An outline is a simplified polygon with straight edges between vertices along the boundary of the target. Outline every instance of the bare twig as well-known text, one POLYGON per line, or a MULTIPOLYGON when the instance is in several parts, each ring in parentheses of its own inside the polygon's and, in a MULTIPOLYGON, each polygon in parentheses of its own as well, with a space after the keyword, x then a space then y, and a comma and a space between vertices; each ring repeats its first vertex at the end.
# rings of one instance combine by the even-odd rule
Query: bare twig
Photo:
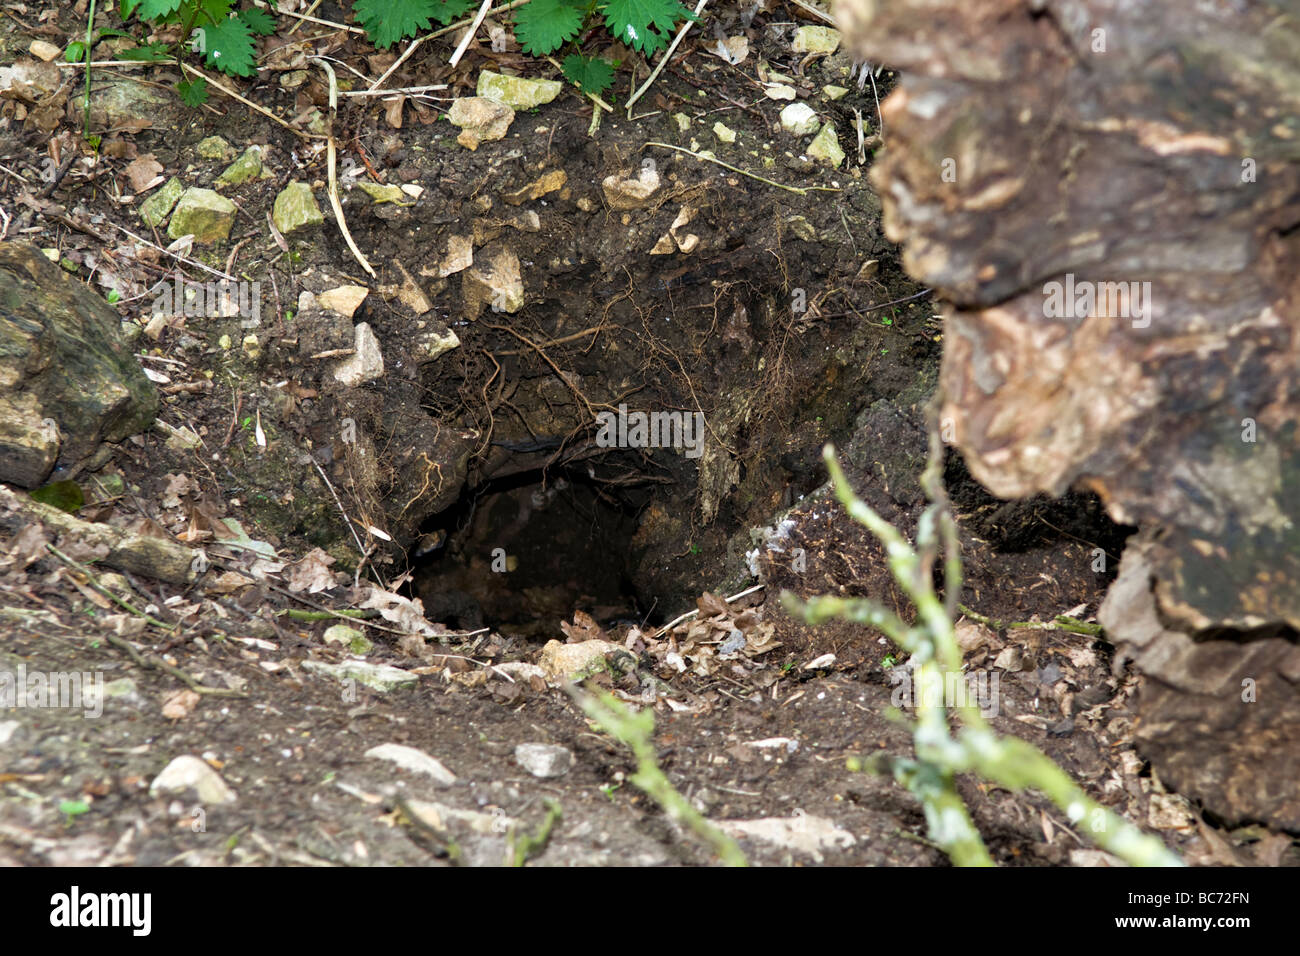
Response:
POLYGON ((449 61, 449 66, 456 67, 486 15, 492 0, 483 0, 469 28, 465 33, 449 61))
MULTIPOLYGON (((696 617, 700 613, 697 608, 681 615, 656 631, 653 636, 657 640, 678 624, 696 617)), ((759 583, 724 599, 726 604, 730 604, 764 588, 765 584, 759 583)))
MULTIPOLYGON (((644 94, 657 78, 659 74, 671 59, 676 49, 695 21, 689 19, 683 25, 667 50, 643 85, 633 93, 627 103, 628 117, 632 118, 632 105, 644 94)), ((709 0, 700 0, 693 12, 697 18, 709 0)))
POLYGON ((644 145, 658 147, 685 153, 699 160, 711 162, 736 173, 774 187, 789 191, 801 195, 814 191, 839 192, 840 188, 820 186, 795 187, 776 182, 749 172, 718 159, 686 148, 660 142, 652 141, 644 145))
POLYGON ((310 57, 311 61, 319 64, 327 74, 329 86, 329 133, 327 138, 328 197, 340 230, 350 250, 358 262, 373 279, 377 277, 373 268, 357 246, 347 226, 338 193, 337 172, 337 153, 333 130, 337 110, 338 92, 336 76, 332 67, 327 61, 319 57, 310 57))

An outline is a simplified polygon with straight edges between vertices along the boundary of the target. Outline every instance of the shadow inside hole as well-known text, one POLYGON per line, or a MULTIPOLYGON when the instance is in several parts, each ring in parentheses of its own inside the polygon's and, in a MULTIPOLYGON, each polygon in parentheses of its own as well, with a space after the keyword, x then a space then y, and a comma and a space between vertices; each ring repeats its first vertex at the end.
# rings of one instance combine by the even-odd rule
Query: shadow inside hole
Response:
POLYGON ((455 505, 425 522, 422 555, 414 556, 412 591, 423 603, 426 617, 458 631, 490 626, 509 636, 540 640, 565 639, 558 622, 572 619, 575 610, 584 610, 604 625, 619 620, 641 621, 629 574, 629 552, 640 512, 651 496, 646 492, 614 493, 575 469, 546 471, 536 470, 486 482, 463 493, 455 505))

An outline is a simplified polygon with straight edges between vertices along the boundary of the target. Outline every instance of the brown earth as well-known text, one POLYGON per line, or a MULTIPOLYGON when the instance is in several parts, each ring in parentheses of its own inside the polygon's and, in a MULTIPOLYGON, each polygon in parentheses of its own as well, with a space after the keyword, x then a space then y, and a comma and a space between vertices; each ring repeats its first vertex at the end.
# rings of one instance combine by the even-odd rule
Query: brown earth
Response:
MULTIPOLYGON (((121 444, 99 472, 74 475, 91 493, 82 518, 152 524, 205 549, 213 567, 189 589, 107 574, 99 582, 163 625, 147 625, 94 590, 87 576, 14 536, 4 539, 2 670, 99 672, 118 684, 98 720, 69 709, 0 708, 0 859, 13 862, 411 864, 503 861, 509 833, 536 830, 554 799, 564 812, 537 864, 711 863, 710 851, 628 783, 633 757, 590 725, 564 691, 534 677, 510 678, 487 665, 532 660, 581 610, 613 641, 670 622, 707 591, 731 595, 753 583, 745 553, 754 550, 767 589, 743 600, 780 646, 729 657, 700 651, 683 674, 649 653, 638 662, 660 682, 655 739, 662 768, 692 803, 716 822, 780 818, 781 840, 743 839, 751 862, 944 865, 914 798, 889 780, 846 770, 851 755, 910 755, 910 733, 887 715, 901 654, 876 633, 845 623, 812 630, 779 610, 777 592, 869 594, 900 601, 877 546, 828 499, 820 447, 836 441, 858 493, 910 536, 924 500, 917 483, 942 336, 930 303, 903 274, 855 155, 837 172, 803 158, 800 143, 773 127, 782 104, 764 97, 751 62, 732 67, 687 45, 630 122, 618 110, 589 138, 590 106, 570 87, 552 104, 518 116, 507 138, 467 152, 442 120, 446 99, 409 100, 399 129, 370 100, 347 100, 334 132, 364 177, 424 187, 412 205, 374 204, 355 188, 342 201, 352 235, 379 275, 371 280, 346 248, 317 184, 325 226, 278 241, 266 227, 274 195, 290 180, 324 183, 320 148, 226 98, 194 112, 173 104, 136 131, 105 132, 100 152, 75 165, 18 237, 50 249, 93 288, 117 290, 144 366, 164 377, 162 421, 192 429, 202 442, 188 451, 155 430, 121 444), (180 316, 148 327, 152 284, 171 277, 176 261, 125 236, 118 227, 152 238, 121 191, 124 166, 144 153, 190 184, 209 185, 226 162, 200 159, 195 146, 209 135, 264 147, 270 178, 228 190, 240 209, 229 242, 189 256, 264 287, 262 325, 248 330, 237 317, 180 316), (359 605, 367 576, 416 596, 453 630, 490 629, 426 644, 373 617, 360 624, 375 644, 367 659, 415 672, 415 684, 383 693, 305 667, 350 658, 322 636, 337 620, 300 621, 285 612, 359 605), (705 412, 711 439, 704 457, 592 447, 591 410, 620 404, 705 412), (520 262, 526 304, 513 314, 466 306, 459 275, 437 276, 451 237, 468 235, 485 257, 508 247, 520 262), (200 755, 239 796, 225 806, 148 793, 156 774, 181 754, 200 755), (386 374, 357 388, 334 382, 326 353, 353 345, 353 321, 370 323, 383 349, 386 374), (639 168, 650 157, 664 184, 647 209, 610 210, 601 181, 639 168), (388 742, 432 754, 459 778, 448 787, 364 754, 388 742), (540 780, 519 767, 514 748, 529 741, 567 746, 574 758, 567 775, 540 780), (352 321, 297 300, 348 282, 372 289, 352 321), (327 551, 341 580, 316 594, 287 586, 314 547, 327 551), (275 551, 275 571, 218 542, 230 519, 275 551), (812 193, 791 193, 647 141, 689 146, 692 138, 730 164, 812 193), (691 254, 648 255, 687 207, 700 245, 691 254), (559 169, 567 181, 556 193, 514 204, 505 198, 559 169), (452 330, 461 345, 429 360, 426 337, 452 330), (491 570, 497 547, 517 561, 505 575, 491 570), (727 147, 710 130, 720 119, 740 137, 727 147), (227 693, 177 697, 188 682, 227 693)), ((1132 675, 1113 672, 1106 642, 1064 630, 969 626, 967 664, 1000 680, 998 730, 1034 741, 1102 802, 1163 836, 1192 863, 1278 862, 1279 842, 1258 828, 1219 833, 1153 777, 1132 744, 1132 675)), ((1045 622, 1095 613, 1125 537, 1088 495, 1007 505, 984 494, 952 457, 946 479, 963 530, 964 604, 993 622, 1045 622)), ((1088 843, 1047 800, 962 779, 959 787, 996 860, 1013 864, 1089 863, 1088 843)), ((792 76, 850 144, 854 109, 875 116, 871 87, 858 91, 842 54, 801 66, 784 41, 756 28, 750 41, 775 69, 792 76), (828 81, 856 88, 835 104, 814 95, 828 81)), ((47 156, 84 151, 70 121, 49 137, 8 115, 0 205, 19 210, 47 156)), ((540 69, 529 59, 476 48, 450 72, 447 38, 428 44, 392 77, 391 86, 445 82, 464 95, 481 68, 540 69)), ((323 106, 326 88, 316 70, 296 91, 281 88, 279 71, 243 94, 285 118, 323 106)), ((649 682, 611 670, 595 680, 636 700, 649 682)), ((323 44, 366 73, 365 45, 338 37, 323 44)), ((32 37, 6 22, 6 62, 32 37)))

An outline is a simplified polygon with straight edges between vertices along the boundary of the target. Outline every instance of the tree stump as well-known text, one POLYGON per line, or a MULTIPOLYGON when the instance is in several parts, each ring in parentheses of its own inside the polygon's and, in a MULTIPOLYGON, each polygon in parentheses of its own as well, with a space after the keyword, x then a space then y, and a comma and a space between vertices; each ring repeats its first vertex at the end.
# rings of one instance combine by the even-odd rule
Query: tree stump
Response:
POLYGON ((1111 639, 1145 674, 1137 736, 1163 778, 1228 821, 1253 819, 1300 830, 1300 509, 1300 347, 1297 342, 1300 247, 1300 12, 1295 2, 1211 0, 1195 3, 1129 3, 1101 0, 840 0, 835 11, 856 53, 903 71, 899 87, 882 105, 885 151, 871 174, 884 202, 886 235, 904 245, 905 268, 947 299, 941 422, 977 478, 1001 498, 1080 487, 1096 490, 1115 520, 1140 526, 1099 616, 1111 639))

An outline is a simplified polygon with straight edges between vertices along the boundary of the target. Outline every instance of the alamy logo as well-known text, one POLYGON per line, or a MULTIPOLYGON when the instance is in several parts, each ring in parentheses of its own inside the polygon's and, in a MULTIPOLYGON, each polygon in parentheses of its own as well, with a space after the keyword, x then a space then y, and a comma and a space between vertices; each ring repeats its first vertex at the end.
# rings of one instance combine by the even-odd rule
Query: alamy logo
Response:
POLYGON ((87 718, 98 718, 102 714, 104 694, 104 681, 102 672, 54 672, 28 671, 25 664, 20 663, 15 672, 0 671, 0 710, 15 708, 81 708, 87 718))
POLYGON ((916 706, 957 708, 975 704, 985 718, 996 717, 1000 710, 1000 673, 984 671, 947 673, 929 672, 927 678, 914 681, 912 670, 904 665, 889 670, 889 681, 895 685, 890 704, 901 709, 908 709, 916 706))
POLYGON ((130 927, 136 937, 147 936, 151 933, 151 893, 82 893, 77 885, 73 885, 68 893, 54 894, 51 898, 50 925, 56 927, 130 927))
POLYGON ((1150 281, 1106 282, 1077 281, 1072 273, 1067 273, 1064 282, 1052 281, 1044 285, 1044 315, 1049 318, 1085 318, 1094 315, 1131 319, 1133 328, 1147 328, 1151 321, 1152 298, 1150 281))
POLYGON ((261 313, 261 282, 223 280, 203 283, 184 281, 178 274, 173 284, 161 284, 159 293, 152 303, 152 312, 156 315, 180 315, 224 318, 243 316, 243 327, 250 328, 260 325, 261 313))
POLYGON ((705 421, 702 412, 689 413, 677 411, 648 413, 639 411, 629 412, 626 404, 619 404, 617 414, 605 410, 596 415, 600 427, 596 437, 596 445, 605 448, 683 448, 687 458, 699 458, 703 452, 705 421))

